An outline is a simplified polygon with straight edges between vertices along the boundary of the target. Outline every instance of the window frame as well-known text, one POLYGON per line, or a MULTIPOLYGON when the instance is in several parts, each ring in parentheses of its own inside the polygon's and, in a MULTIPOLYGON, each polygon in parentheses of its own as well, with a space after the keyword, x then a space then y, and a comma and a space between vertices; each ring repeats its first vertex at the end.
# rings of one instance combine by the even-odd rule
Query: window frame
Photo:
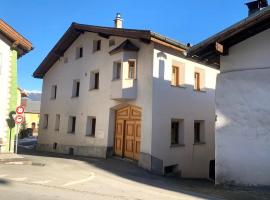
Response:
POLYGON ((137 67, 136 60, 134 59, 129 59, 128 62, 128 79, 131 79, 136 80, 137 78, 137 67), (133 62, 134 64, 134 68, 133 77, 130 76, 130 71, 131 73, 130 67, 130 63, 133 62))
POLYGON ((180 67, 175 65, 172 65, 172 72, 171 85, 174 86, 180 86, 180 67), (174 71, 175 69, 175 73, 174 71))
POLYGON ((78 79, 74 80, 73 81, 72 94, 72 98, 78 98, 80 95, 80 80, 78 79))
POLYGON ((48 129, 49 125, 49 114, 44 114, 43 117, 43 121, 42 128, 44 129, 48 129))
POLYGON ((201 91, 201 83, 200 85, 201 79, 201 73, 196 71, 194 73, 194 90, 199 91, 201 91))
POLYGON ((85 136, 90 137, 95 137, 96 135, 96 117, 94 116, 87 116, 86 128, 86 132, 85 136))
POLYGON ((93 40, 93 53, 97 52, 101 50, 101 39, 97 39, 99 40, 93 40))
POLYGON ((69 116, 68 123, 68 133, 71 134, 75 134, 76 130, 76 116, 69 116))
POLYGON ((60 121, 61 119, 60 114, 56 114, 55 125, 55 129, 53 130, 58 131, 60 130, 60 121))
POLYGON ((51 92, 51 100, 55 100, 57 97, 57 85, 52 85, 51 92))

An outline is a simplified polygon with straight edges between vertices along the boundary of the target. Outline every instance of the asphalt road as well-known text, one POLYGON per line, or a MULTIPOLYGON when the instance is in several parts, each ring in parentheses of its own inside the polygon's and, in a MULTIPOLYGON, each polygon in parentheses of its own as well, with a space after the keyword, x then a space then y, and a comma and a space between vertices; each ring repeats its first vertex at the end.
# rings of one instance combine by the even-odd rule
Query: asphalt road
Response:
POLYGON ((183 180, 171 177, 165 177, 154 175, 138 167, 133 163, 117 159, 107 159, 109 160, 91 158, 67 157, 56 157, 52 154, 39 154, 35 155, 25 155, 26 158, 33 161, 33 165, 0 165, 0 200, 18 199, 23 200, 44 200, 59 199, 63 200, 86 199, 101 199, 109 200, 113 199, 126 200, 142 200, 146 199, 165 200, 184 200, 207 199, 233 199, 237 200, 270 199, 270 190, 266 188, 262 189, 240 188, 225 188, 215 187, 212 182, 197 180, 183 180))

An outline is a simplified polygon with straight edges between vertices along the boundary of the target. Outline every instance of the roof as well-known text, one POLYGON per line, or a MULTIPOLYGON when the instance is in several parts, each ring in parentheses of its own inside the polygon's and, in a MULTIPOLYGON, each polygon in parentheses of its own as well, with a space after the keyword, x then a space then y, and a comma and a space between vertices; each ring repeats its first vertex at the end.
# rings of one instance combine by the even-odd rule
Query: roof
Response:
POLYGON ((29 41, 21 35, 9 25, 1 19, 0 20, 0 33, 1 33, 12 43, 12 47, 20 51, 18 51, 19 56, 21 56, 27 53, 33 49, 33 47, 30 41, 29 41))
POLYGON ((207 64, 216 68, 220 68, 220 55, 225 55, 229 53, 229 48, 257 34, 270 28, 270 6, 269 6, 251 15, 239 22, 216 34, 209 38, 192 47, 188 51, 188 56, 195 58, 197 61, 204 62, 207 64))
POLYGON ((138 47, 133 44, 130 40, 125 40, 125 41, 115 48, 109 52, 110 54, 110 55, 123 51, 138 51, 139 49, 138 47))
POLYGON ((153 32, 149 30, 127 29, 121 28, 114 28, 110 27, 94 26, 90 25, 80 24, 73 22, 66 32, 64 34, 48 54, 41 63, 35 71, 33 75, 36 78, 43 78, 46 73, 53 65, 58 59, 64 55, 64 53, 70 46, 82 33, 87 32, 98 33, 101 37, 108 38, 111 36, 115 36, 124 37, 135 39, 139 39, 144 42, 148 43, 152 41, 153 42, 161 44, 168 47, 173 48, 180 51, 187 51, 188 47, 174 40, 153 32))

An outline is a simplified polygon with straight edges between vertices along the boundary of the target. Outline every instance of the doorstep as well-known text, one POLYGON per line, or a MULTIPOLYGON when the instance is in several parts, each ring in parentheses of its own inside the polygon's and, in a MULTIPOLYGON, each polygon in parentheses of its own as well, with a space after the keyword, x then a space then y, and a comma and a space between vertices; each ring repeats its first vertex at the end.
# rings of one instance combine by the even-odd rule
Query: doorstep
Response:
POLYGON ((26 159, 22 156, 17 154, 11 153, 0 153, 0 164, 18 165, 31 165, 32 163, 32 161, 26 159))

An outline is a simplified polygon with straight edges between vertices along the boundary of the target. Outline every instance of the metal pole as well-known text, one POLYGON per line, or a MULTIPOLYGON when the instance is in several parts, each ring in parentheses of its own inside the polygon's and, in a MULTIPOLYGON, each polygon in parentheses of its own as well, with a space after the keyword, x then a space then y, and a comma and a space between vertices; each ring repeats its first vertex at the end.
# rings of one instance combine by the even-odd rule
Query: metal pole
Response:
POLYGON ((18 137, 19 131, 18 133, 19 124, 17 124, 16 127, 16 141, 15 152, 17 155, 18 147, 18 137))

